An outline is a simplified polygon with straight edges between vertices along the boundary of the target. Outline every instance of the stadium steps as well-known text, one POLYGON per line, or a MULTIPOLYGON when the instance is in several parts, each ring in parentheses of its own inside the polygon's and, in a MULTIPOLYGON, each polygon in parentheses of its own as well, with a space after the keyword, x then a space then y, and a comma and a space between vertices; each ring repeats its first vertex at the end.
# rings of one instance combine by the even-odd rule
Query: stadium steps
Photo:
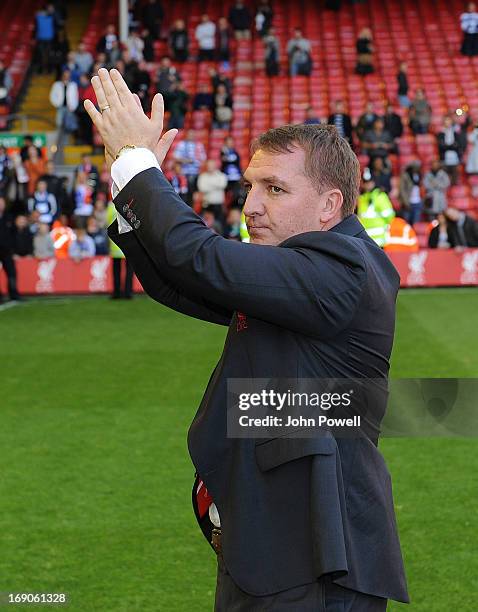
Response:
MULTIPOLYGON (((55 129, 55 121, 56 111, 49 101, 49 94, 51 86, 54 81, 54 75, 32 75, 26 94, 19 108, 18 113, 37 116, 39 118, 32 118, 27 120, 27 132, 43 131, 49 131, 55 129)), ((24 127, 22 121, 16 119, 11 130, 16 131, 23 131, 24 127)))
POLYGON ((74 50, 83 37, 84 32, 87 27, 93 3, 91 0, 70 0, 68 3, 68 15, 65 27, 71 50, 74 50))

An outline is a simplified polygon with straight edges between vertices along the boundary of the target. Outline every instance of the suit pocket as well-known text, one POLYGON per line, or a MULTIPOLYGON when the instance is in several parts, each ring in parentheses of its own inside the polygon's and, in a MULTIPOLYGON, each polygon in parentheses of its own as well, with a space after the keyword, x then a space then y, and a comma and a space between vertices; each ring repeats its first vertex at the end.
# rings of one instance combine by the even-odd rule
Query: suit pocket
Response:
POLYGON ((334 437, 330 434, 324 436, 309 438, 287 437, 280 437, 258 443, 255 447, 256 461, 261 471, 267 471, 294 460, 309 456, 318 454, 323 455, 330 455, 336 452, 337 446, 334 437))

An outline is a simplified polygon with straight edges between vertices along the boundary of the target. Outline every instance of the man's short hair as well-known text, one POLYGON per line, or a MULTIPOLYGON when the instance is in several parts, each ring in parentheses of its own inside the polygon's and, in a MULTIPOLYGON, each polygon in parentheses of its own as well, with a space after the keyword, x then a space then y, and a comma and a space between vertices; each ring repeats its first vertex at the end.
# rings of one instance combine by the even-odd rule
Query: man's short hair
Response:
POLYGON ((295 146, 305 151, 305 174, 312 182, 319 193, 329 189, 339 189, 343 196, 342 216, 346 217, 354 212, 359 193, 360 181, 360 165, 348 142, 340 136, 334 125, 312 125, 298 124, 288 125, 270 129, 256 138, 251 144, 251 150, 252 154, 261 149, 271 153, 282 153, 293 152, 295 146))

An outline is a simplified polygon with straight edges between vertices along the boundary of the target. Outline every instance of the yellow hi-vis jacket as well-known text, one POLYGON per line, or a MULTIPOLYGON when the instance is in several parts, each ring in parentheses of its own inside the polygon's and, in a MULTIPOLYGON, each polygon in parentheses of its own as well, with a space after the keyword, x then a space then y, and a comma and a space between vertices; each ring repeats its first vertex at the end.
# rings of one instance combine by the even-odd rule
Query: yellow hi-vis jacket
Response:
POLYGON ((382 248, 386 243, 388 227, 395 215, 392 204, 387 194, 376 187, 372 191, 363 193, 359 197, 357 212, 359 218, 369 236, 382 248))
POLYGON ((240 234, 241 241, 246 243, 250 242, 250 238, 248 232, 244 213, 242 211, 241 215, 240 234))

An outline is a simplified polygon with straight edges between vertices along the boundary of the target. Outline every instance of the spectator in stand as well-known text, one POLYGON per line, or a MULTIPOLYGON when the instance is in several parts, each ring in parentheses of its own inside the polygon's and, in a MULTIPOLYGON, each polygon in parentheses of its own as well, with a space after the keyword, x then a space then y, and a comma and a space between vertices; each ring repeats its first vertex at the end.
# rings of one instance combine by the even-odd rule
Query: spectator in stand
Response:
POLYGON ((97 194, 99 183, 99 175, 98 168, 93 163, 90 154, 84 153, 82 156, 82 161, 75 169, 75 182, 78 174, 82 172, 86 174, 88 184, 92 190, 92 196, 95 200, 97 194))
POLYGON ((0 146, 0 196, 6 197, 6 193, 12 176, 12 172, 13 164, 4 146, 0 146))
POLYGON ((223 234, 223 227, 221 222, 216 218, 214 209, 212 208, 207 208, 202 210, 201 217, 209 229, 213 230, 216 234, 221 235, 223 234))
POLYGON ((311 47, 310 41, 303 37, 301 29, 295 28, 293 37, 288 41, 287 48, 287 52, 289 60, 289 68, 291 76, 302 75, 309 76, 312 70, 311 47))
POLYGON ((79 102, 76 113, 78 123, 77 142, 79 144, 93 144, 93 134, 92 123, 84 107, 84 100, 89 99, 97 106, 96 94, 90 80, 89 76, 86 74, 82 74, 80 78, 80 83, 78 89, 79 102))
POLYGON ((174 158, 182 164, 182 173, 186 176, 188 183, 188 191, 189 199, 188 204, 192 203, 192 195, 196 188, 197 178, 199 174, 201 166, 206 161, 206 152, 203 144, 197 141, 194 130, 191 129, 187 131, 186 138, 178 143, 174 152, 174 158))
POLYGON ((478 14, 475 2, 469 2, 467 6, 467 11, 460 15, 460 23, 463 34, 463 39, 461 47, 461 53, 466 56, 474 56, 478 55, 478 14))
POLYGON ((233 113, 232 108, 233 104, 232 99, 224 85, 219 85, 214 95, 213 128, 224 129, 229 129, 229 128, 233 113))
MULTIPOLYGON (((118 246, 111 240, 109 240, 110 252, 110 257, 112 262, 113 276, 113 292, 111 296, 112 299, 118 299, 123 298, 128 299, 132 298, 133 269, 130 263, 125 259, 124 255, 118 246), (124 260, 125 266, 124 284, 122 288, 121 278, 122 264, 124 260)), ((116 218, 116 210, 113 202, 109 202, 107 208, 107 224, 111 225, 116 218)))
POLYGON ((304 124, 309 125, 317 125, 321 123, 321 119, 315 111, 313 107, 309 106, 306 110, 306 117, 304 121, 304 124))
POLYGON ((132 91, 138 95, 142 104, 143 109, 148 113, 150 106, 150 100, 149 91, 151 84, 151 79, 150 74, 147 68, 146 62, 143 60, 139 62, 132 85, 132 91))
MULTIPOLYGON (((35 146, 32 135, 25 135, 23 141, 24 143, 20 150, 21 161, 24 162, 29 158, 29 150, 31 146, 35 146)), ((42 152, 41 148, 36 146, 38 157, 42 157, 42 152)))
POLYGON ((105 194, 103 192, 99 193, 94 205, 94 211, 93 215, 96 221, 99 228, 103 229, 107 229, 107 207, 105 194))
POLYGON ((334 125, 341 136, 347 140, 352 145, 352 124, 351 119, 349 115, 345 113, 345 108, 344 104, 342 100, 336 100, 334 107, 334 112, 329 115, 328 122, 329 125, 334 125))
POLYGON ((399 198, 405 213, 404 217, 412 227, 420 219, 423 207, 422 188, 422 181, 421 164, 417 159, 411 163, 405 168, 400 177, 399 198))
POLYGON ((93 65, 94 59, 91 53, 87 49, 86 44, 81 41, 78 45, 77 50, 74 54, 74 60, 79 69, 81 74, 89 74, 93 65))
POLYGON ((57 109, 56 118, 56 124, 58 128, 63 128, 68 132, 73 132, 77 130, 78 126, 78 121, 75 113, 79 104, 79 94, 77 84, 71 80, 71 76, 69 71, 65 70, 62 75, 61 80, 54 82, 51 88, 49 98, 52 105, 57 109))
POLYGON ((122 74, 130 90, 134 88, 136 82, 138 70, 138 65, 136 61, 132 60, 129 52, 126 48, 122 55, 122 59, 124 66, 122 74))
POLYGON ((130 34, 126 42, 126 47, 129 52, 131 60, 140 63, 143 59, 144 41, 140 36, 138 30, 133 29, 130 34))
POLYGON ((229 66, 230 56, 230 43, 231 33, 228 21, 225 17, 221 17, 218 21, 218 26, 216 30, 216 48, 217 60, 223 63, 226 70, 229 66))
POLYGON ((69 257, 69 246, 76 238, 74 231, 69 225, 67 216, 63 214, 54 221, 52 229, 50 232, 50 236, 52 237, 55 249, 55 257, 58 259, 65 259, 69 257))
POLYGON ((219 72, 214 68, 210 68, 209 73, 214 94, 220 85, 224 85, 230 95, 232 88, 230 79, 226 77, 223 73, 219 72))
POLYGON ((183 201, 187 202, 188 196, 188 182, 186 176, 182 172, 181 164, 178 162, 173 162, 169 164, 169 169, 165 173, 166 178, 167 178, 173 187, 176 193, 180 196, 183 201))
POLYGON ((201 21, 196 28, 195 33, 195 37, 198 42, 199 53, 198 54, 198 61, 213 61, 215 54, 215 46, 216 26, 209 18, 207 14, 202 14, 201 21))
POLYGON ((70 80, 76 83, 78 87, 80 80, 81 72, 75 60, 75 52, 69 52, 66 59, 65 63, 63 63, 61 68, 60 77, 64 72, 68 71, 70 74, 70 80))
POLYGON ((96 46, 97 53, 105 53, 107 58, 109 59, 109 54, 113 47, 113 43, 118 42, 118 38, 116 32, 116 28, 114 24, 109 24, 106 28, 105 33, 99 40, 96 46))
POLYGON ((169 129, 175 128, 183 130, 185 118, 188 108, 189 94, 185 91, 182 82, 176 82, 171 85, 170 89, 164 96, 165 107, 170 113, 169 123, 168 125, 169 129))
POLYGON ((237 0, 230 10, 228 20, 234 32, 236 39, 250 39, 251 33, 252 18, 249 9, 244 4, 243 0, 237 0))
POLYGON ((234 207, 229 210, 227 216, 226 223, 223 234, 225 238, 230 240, 241 241, 240 231, 241 223, 241 212, 239 208, 234 207))
POLYGON ((151 63, 155 61, 154 39, 148 29, 144 28, 141 34, 141 38, 143 42, 143 57, 145 62, 151 63))
POLYGON ((279 74, 280 43, 278 38, 275 33, 275 29, 270 26, 268 33, 263 37, 264 45, 264 50, 265 68, 267 76, 271 77, 279 74))
POLYGON ((75 226, 79 228, 86 228, 86 219, 93 214, 93 189, 88 181, 88 175, 83 171, 79 171, 76 176, 76 178, 73 192, 74 208, 73 212, 75 221, 75 226))
POLYGON ((478 247, 478 222, 463 212, 451 207, 446 209, 445 214, 447 220, 451 226, 450 231, 454 237, 455 247, 472 248, 478 247))
POLYGON ((28 209, 31 214, 35 209, 39 214, 39 222, 48 224, 50 226, 57 215, 58 211, 58 207, 56 199, 53 193, 50 193, 47 188, 47 182, 43 180, 39 180, 35 191, 28 201, 28 209))
POLYGON ((33 235, 29 226, 27 216, 20 213, 15 219, 15 228, 13 238, 13 256, 22 257, 33 255, 33 235))
POLYGON ((209 88, 207 84, 200 84, 198 90, 193 101, 193 110, 207 110, 212 112, 214 106, 214 102, 213 95, 209 88))
POLYGON ((35 31, 36 47, 38 71, 39 74, 51 72, 53 42, 56 36, 56 28, 54 14, 50 11, 46 9, 42 9, 37 12, 35 16, 35 31))
POLYGON ((394 140, 400 138, 403 134, 403 124, 401 118, 398 114, 394 112, 393 106, 391 104, 387 104, 385 113, 383 117, 384 121, 384 125, 385 129, 389 132, 394 140))
POLYGON ((241 182, 242 174, 240 164, 240 157, 237 151, 234 147, 234 142, 232 136, 227 136, 221 149, 221 171, 228 177, 227 190, 229 193, 232 204, 237 203, 241 187, 241 182))
MULTIPOLYGON (((10 300, 15 301, 19 299, 17 287, 17 279, 15 262, 13 256, 14 234, 14 226, 12 217, 7 210, 5 198, 0 196, 0 262, 7 277, 9 294, 10 300)), ((3 296, 0 292, 0 304, 3 300, 3 296)))
POLYGON ((108 237, 106 229, 99 227, 97 222, 94 216, 92 216, 87 219, 87 225, 86 227, 88 236, 92 238, 95 246, 95 255, 109 255, 109 248, 108 237))
POLYGON ((38 179, 46 172, 46 164, 45 160, 38 156, 38 152, 36 146, 31 146, 29 149, 29 157, 23 164, 29 178, 28 185, 28 195, 33 195, 37 186, 38 179))
POLYGON ((387 160, 389 154, 394 151, 395 144, 391 134, 384 128, 384 120, 379 117, 374 121, 373 128, 365 132, 363 140, 363 149, 369 156, 371 165, 375 157, 380 157, 387 160))
POLYGON ((261 38, 267 35, 272 24, 273 18, 273 11, 269 1, 267 0, 261 0, 258 5, 256 11, 255 22, 256 30, 261 38))
POLYGON ((107 53, 109 54, 101 53, 97 55, 96 62, 99 66, 93 68, 92 73, 97 74, 99 67, 107 67, 109 68, 116 67, 117 63, 123 59, 123 51, 121 46, 118 40, 112 41, 110 51, 107 53))
POLYGON ((178 72, 175 67, 171 63, 171 59, 166 56, 161 59, 157 75, 157 86, 158 92, 164 95, 168 92, 172 84, 181 80, 180 76, 178 72))
POLYGON ((398 86, 397 95, 399 103, 402 107, 409 108, 410 104, 410 100, 408 96, 409 86, 407 72, 408 70, 408 66, 406 62, 401 62, 399 66, 399 71, 397 74, 397 78, 398 86))
POLYGON ((390 193, 392 188, 391 183, 391 171, 390 166, 385 164, 383 157, 375 157, 372 162, 370 170, 373 181, 376 187, 388 194, 390 193))
POLYGON ((467 160, 466 165, 466 170, 467 174, 478 174, 478 123, 475 124, 470 132, 467 137, 467 140, 469 144, 469 148, 467 160))
POLYGON ((428 240, 428 247, 434 249, 436 248, 443 249, 455 248, 456 244, 456 235, 453 229, 453 224, 449 222, 447 218, 443 212, 440 212, 437 217, 436 223, 430 232, 428 240))
POLYGON ((364 137, 367 132, 372 129, 375 122, 379 117, 379 115, 375 113, 374 108, 373 102, 367 102, 366 108, 364 113, 359 117, 356 127, 356 132, 359 139, 363 144, 364 137))
POLYGON ((415 97, 410 105, 409 112, 409 126, 415 135, 428 133, 429 127, 431 120, 432 109, 426 97, 423 89, 420 88, 416 90, 415 97))
POLYGON ((53 194, 55 197, 58 211, 64 212, 71 208, 69 200, 70 197, 66 188, 65 187, 65 181, 66 177, 59 176, 56 172, 54 163, 51 159, 46 162, 46 172, 39 177, 39 181, 45 181, 47 192, 53 194))
POLYGON ((25 203, 28 196, 28 189, 29 179, 28 174, 22 162, 21 155, 17 153, 13 155, 13 173, 12 171, 13 179, 10 188, 13 186, 14 193, 11 197, 21 209, 23 213, 26 210, 25 203))
POLYGON ((9 93, 13 85, 13 81, 11 76, 3 61, 0 59, 0 105, 8 105, 10 102, 9 93))
POLYGON ((174 60, 183 63, 188 60, 189 52, 189 37, 184 20, 180 19, 175 21, 169 35, 169 45, 172 56, 174 60))
POLYGON ((160 39, 162 22, 164 17, 164 11, 161 3, 157 0, 149 0, 143 8, 142 19, 142 23, 149 31, 154 40, 160 39))
POLYGON ((427 214, 433 217, 443 212, 447 207, 447 190, 450 185, 450 180, 448 175, 443 169, 439 160, 434 160, 431 165, 431 169, 425 174, 424 181, 424 187, 426 192, 427 214))
POLYGON ((69 250, 69 256, 77 262, 80 262, 81 260, 95 256, 95 242, 87 233, 85 227, 80 227, 75 230, 76 239, 70 243, 69 250))
POLYGON ((368 235, 382 248, 386 245, 389 226, 396 215, 391 202, 387 194, 376 186, 368 168, 365 168, 362 179, 361 195, 359 197, 357 207, 357 214, 368 235))
POLYGON ((46 259, 55 257, 55 250, 53 238, 50 234, 50 224, 41 221, 38 225, 38 229, 33 238, 33 256, 39 259, 46 259))
POLYGON ((454 125, 452 119, 449 115, 444 118, 442 130, 437 135, 439 154, 440 159, 444 167, 450 178, 452 185, 456 185, 458 178, 458 167, 461 162, 459 151, 460 145, 457 126, 454 125))
POLYGON ((228 179, 225 173, 221 172, 218 168, 217 160, 209 159, 206 163, 206 169, 198 175, 197 188, 202 195, 202 205, 203 209, 208 209, 213 210, 216 218, 221 222, 224 218, 223 209, 225 202, 225 191, 228 185, 228 179))
POLYGON ((355 69, 356 74, 362 75, 366 75, 374 72, 373 59, 373 55, 374 49, 373 44, 372 33, 369 28, 363 28, 360 32, 356 43, 357 59, 357 63, 355 69))

